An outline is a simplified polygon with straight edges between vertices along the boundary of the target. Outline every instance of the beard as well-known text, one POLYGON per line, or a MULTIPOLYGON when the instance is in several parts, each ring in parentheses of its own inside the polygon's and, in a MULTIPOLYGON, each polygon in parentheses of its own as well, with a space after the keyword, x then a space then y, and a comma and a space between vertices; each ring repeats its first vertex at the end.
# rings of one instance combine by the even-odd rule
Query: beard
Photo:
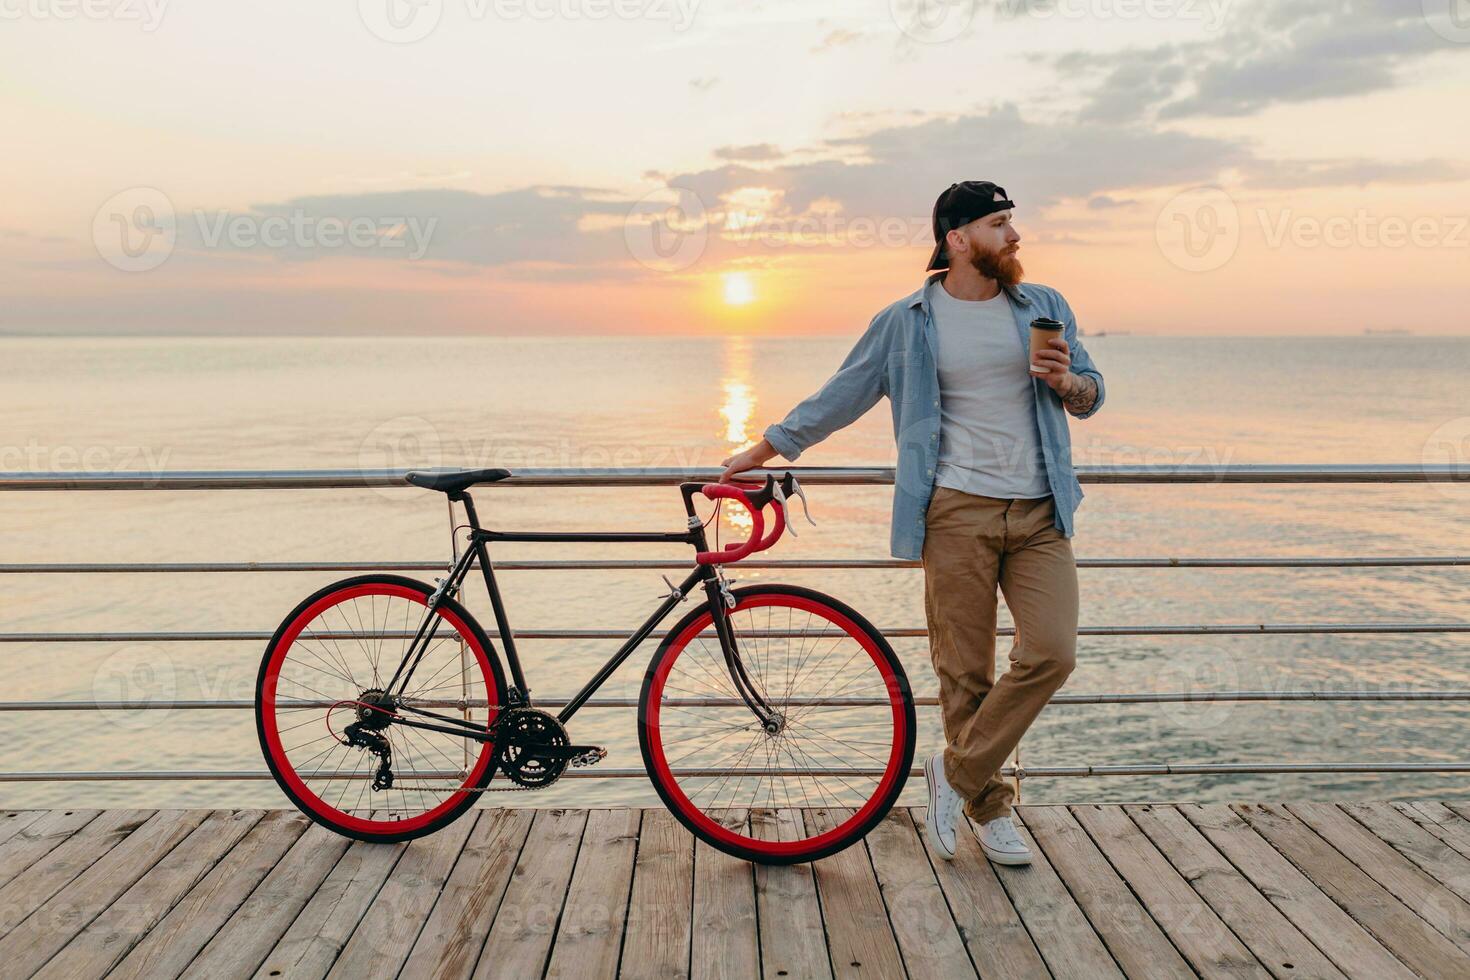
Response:
POLYGON ((1014 251, 1003 254, 995 251, 975 249, 970 256, 970 263, 981 275, 995 280, 1003 287, 1013 287, 1021 282, 1024 272, 1023 268, 1014 251))

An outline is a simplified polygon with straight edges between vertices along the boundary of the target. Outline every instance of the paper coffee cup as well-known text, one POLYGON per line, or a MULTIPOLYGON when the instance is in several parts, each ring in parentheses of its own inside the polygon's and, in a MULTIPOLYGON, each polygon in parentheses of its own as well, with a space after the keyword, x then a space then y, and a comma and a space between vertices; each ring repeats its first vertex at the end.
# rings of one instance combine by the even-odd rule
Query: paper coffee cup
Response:
POLYGON ((1030 338, 1029 355, 1033 374, 1047 373, 1036 369, 1037 360, 1036 356, 1039 351, 1056 349, 1049 344, 1050 339, 1062 336, 1063 324, 1056 320, 1046 317, 1039 317, 1032 320, 1030 324, 1030 338))

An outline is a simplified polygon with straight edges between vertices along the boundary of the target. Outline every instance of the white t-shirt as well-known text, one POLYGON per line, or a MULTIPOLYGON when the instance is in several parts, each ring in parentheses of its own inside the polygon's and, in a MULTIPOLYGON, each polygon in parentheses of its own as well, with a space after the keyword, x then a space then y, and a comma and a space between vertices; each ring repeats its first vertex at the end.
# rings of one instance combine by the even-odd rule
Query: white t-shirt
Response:
POLYGON ((936 484, 970 493, 1002 498, 1037 498, 1051 495, 1035 412, 1035 398, 1027 351, 1018 333, 1005 292, 985 301, 962 301, 951 296, 939 280, 929 286, 929 297, 938 339, 937 363, 941 402, 941 429, 936 484))

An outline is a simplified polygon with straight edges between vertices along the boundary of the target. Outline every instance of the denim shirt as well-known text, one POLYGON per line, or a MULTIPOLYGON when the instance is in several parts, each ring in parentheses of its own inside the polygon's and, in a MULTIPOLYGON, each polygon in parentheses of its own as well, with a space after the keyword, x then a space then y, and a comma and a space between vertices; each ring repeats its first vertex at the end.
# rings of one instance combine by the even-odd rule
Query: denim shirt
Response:
MULTIPOLYGON (((794 407, 783 420, 768 427, 762 435, 785 458, 794 462, 802 451, 860 418, 885 394, 889 399, 897 449, 890 544, 891 555, 904 561, 921 559, 927 509, 933 490, 940 443, 940 390, 936 358, 937 340, 928 291, 938 287, 942 272, 929 276, 921 288, 878 313, 832 377, 819 390, 794 407)), ((1067 537, 1072 537, 1074 513, 1084 495, 1073 470, 1067 412, 1059 395, 1041 379, 1032 376, 1036 416, 1050 489, 1055 503, 1055 526, 1067 537)), ((1030 320, 1041 315, 1063 322, 1073 372, 1094 378, 1098 389, 1096 401, 1080 418, 1090 417, 1103 405, 1105 390, 1102 376, 1078 338, 1074 313, 1060 293, 1046 285, 1023 283, 1005 290, 1023 348, 1029 347, 1030 320)))

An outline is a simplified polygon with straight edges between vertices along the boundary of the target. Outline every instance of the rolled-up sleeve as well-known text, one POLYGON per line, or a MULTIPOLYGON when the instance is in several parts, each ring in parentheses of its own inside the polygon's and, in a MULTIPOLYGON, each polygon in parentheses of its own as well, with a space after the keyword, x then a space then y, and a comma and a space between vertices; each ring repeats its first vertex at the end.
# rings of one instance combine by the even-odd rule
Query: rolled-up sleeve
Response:
POLYGON ((886 392, 886 328, 881 313, 869 325, 837 370, 819 390, 795 406, 782 420, 767 427, 762 435, 786 460, 795 461, 803 451, 859 418, 869 410, 886 392))
POLYGON ((1097 396, 1092 406, 1086 412, 1072 416, 1080 420, 1089 418, 1100 409, 1105 399, 1106 390, 1103 376, 1087 351, 1081 339, 1077 334, 1077 326, 1075 316, 1066 300, 1057 293, 1064 325, 1064 334, 1069 346, 1072 370, 1077 374, 1091 377, 1097 384, 1097 396))

